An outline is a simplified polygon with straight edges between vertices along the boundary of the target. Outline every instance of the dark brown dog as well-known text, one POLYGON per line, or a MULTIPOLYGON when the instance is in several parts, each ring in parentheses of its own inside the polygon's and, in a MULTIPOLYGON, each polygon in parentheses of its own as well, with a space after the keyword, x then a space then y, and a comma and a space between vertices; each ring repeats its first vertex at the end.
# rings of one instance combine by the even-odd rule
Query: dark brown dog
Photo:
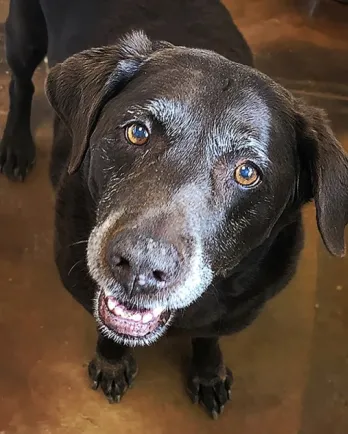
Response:
POLYGON ((96 354, 88 368, 96 389, 99 385, 111 402, 119 401, 135 377, 137 368, 130 346, 150 345, 168 332, 184 332, 192 337, 193 353, 188 389, 193 400, 201 402, 215 418, 221 412, 230 394, 232 374, 224 365, 218 342, 219 336, 239 331, 252 322, 267 300, 283 289, 294 274, 302 242, 301 207, 314 198, 320 232, 329 251, 338 256, 344 255, 344 229, 348 219, 348 160, 333 134, 324 113, 292 97, 287 91, 253 68, 249 49, 223 6, 218 1, 85 1, 13 0, 7 26, 7 55, 13 74, 10 89, 11 105, 0 154, 3 171, 11 178, 23 178, 34 159, 34 148, 29 129, 32 73, 47 51, 50 66, 63 61, 52 68, 47 81, 47 95, 56 113, 51 175, 57 194, 56 219, 56 262, 66 289, 97 319, 99 334, 96 354), (133 32, 117 41, 116 37, 132 27, 144 27, 151 38, 140 32, 133 32))

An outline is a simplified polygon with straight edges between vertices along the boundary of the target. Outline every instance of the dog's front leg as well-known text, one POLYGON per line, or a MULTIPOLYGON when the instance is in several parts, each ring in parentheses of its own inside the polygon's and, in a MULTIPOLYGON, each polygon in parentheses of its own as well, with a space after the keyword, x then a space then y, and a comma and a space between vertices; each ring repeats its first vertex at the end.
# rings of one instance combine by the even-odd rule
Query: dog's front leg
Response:
POLYGON ((196 338, 192 340, 192 347, 193 351, 191 368, 188 380, 188 392, 193 402, 195 403, 199 402, 211 415, 215 419, 221 414, 227 401, 230 399, 231 387, 233 379, 231 371, 224 365, 221 351, 219 345, 218 338, 196 338))
POLYGON ((118 403, 127 390, 132 384, 137 372, 137 364, 130 348, 122 346, 107 338, 99 334, 96 349, 96 353, 88 368, 89 375, 93 383, 92 385, 93 389, 101 388, 110 403, 118 403))

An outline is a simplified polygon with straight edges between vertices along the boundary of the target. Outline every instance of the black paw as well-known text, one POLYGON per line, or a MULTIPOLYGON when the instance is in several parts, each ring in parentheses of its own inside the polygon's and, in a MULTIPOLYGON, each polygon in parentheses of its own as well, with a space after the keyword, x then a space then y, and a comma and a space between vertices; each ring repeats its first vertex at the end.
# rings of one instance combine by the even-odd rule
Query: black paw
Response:
POLYGON ((36 150, 32 138, 27 136, 22 138, 6 138, 4 137, 0 144, 0 172, 7 176, 12 181, 24 181, 24 180, 32 168, 35 162, 36 150))
POLYGON ((99 386, 110 403, 118 403, 128 388, 132 385, 137 373, 137 365, 133 356, 129 352, 118 361, 114 363, 111 363, 98 355, 89 363, 88 370, 89 376, 93 382, 92 387, 95 391, 99 386))
POLYGON ((214 375, 210 374, 199 375, 194 369, 190 373, 188 381, 188 393, 193 403, 200 403, 208 412, 215 421, 223 411, 225 405, 231 398, 231 388, 233 381, 232 373, 228 368, 224 367, 219 370, 221 371, 214 375))

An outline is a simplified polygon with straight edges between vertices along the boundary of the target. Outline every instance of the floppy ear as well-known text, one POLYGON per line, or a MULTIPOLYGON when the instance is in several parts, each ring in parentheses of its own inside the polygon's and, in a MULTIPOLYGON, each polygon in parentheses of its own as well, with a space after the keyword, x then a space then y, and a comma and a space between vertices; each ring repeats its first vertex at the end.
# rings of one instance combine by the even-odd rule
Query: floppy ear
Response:
POLYGON ((311 107, 300 101, 296 101, 296 117, 297 123, 296 127, 298 148, 301 160, 301 164, 306 173, 310 191, 310 198, 314 198, 318 227, 325 245, 329 252, 336 256, 345 256, 344 230, 348 220, 348 160, 347 155, 335 137, 325 112, 317 108, 311 107))
POLYGON ((73 138, 73 142, 68 170, 70 174, 78 169, 88 148, 89 140, 92 134, 102 109, 108 101, 118 93, 132 78, 139 70, 144 61, 154 52, 160 49, 174 47, 170 44, 165 42, 151 41, 142 31, 136 31, 125 36, 115 45, 87 50, 70 57, 62 63, 54 66, 50 71, 46 81, 46 95, 52 107, 68 128, 73 138))

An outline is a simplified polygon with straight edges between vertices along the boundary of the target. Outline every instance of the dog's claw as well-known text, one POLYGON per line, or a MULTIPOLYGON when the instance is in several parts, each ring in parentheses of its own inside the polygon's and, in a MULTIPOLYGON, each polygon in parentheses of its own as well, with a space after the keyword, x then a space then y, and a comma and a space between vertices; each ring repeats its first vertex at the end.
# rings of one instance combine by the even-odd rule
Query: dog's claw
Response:
POLYGON ((219 415, 217 411, 213 410, 211 414, 213 419, 216 420, 219 418, 219 415))
POLYGON ((198 394, 196 395, 192 397, 191 396, 192 402, 193 404, 197 404, 199 401, 199 399, 198 394))
POLYGON ((18 167, 16 167, 13 171, 14 178, 19 178, 21 177, 20 172, 18 167))
POLYGON ((231 388, 233 380, 232 373, 228 368, 224 368, 224 372, 225 373, 208 378, 208 376, 200 376, 193 372, 189 377, 187 391, 193 403, 200 403, 215 421, 223 412, 226 404, 231 398, 231 388))
POLYGON ((100 387, 108 401, 111 404, 120 402, 123 396, 132 383, 137 373, 137 366, 133 357, 129 352, 116 362, 111 363, 98 355, 88 364, 88 374, 92 381, 92 389, 96 390, 100 387))
POLYGON ((89 363, 88 368, 89 377, 92 379, 92 383, 91 387, 93 390, 97 390, 99 386, 100 380, 100 372, 97 371, 96 366, 93 362, 89 363))
POLYGON ((118 395, 113 398, 110 398, 109 401, 110 404, 116 403, 120 403, 121 399, 121 395, 118 395))

